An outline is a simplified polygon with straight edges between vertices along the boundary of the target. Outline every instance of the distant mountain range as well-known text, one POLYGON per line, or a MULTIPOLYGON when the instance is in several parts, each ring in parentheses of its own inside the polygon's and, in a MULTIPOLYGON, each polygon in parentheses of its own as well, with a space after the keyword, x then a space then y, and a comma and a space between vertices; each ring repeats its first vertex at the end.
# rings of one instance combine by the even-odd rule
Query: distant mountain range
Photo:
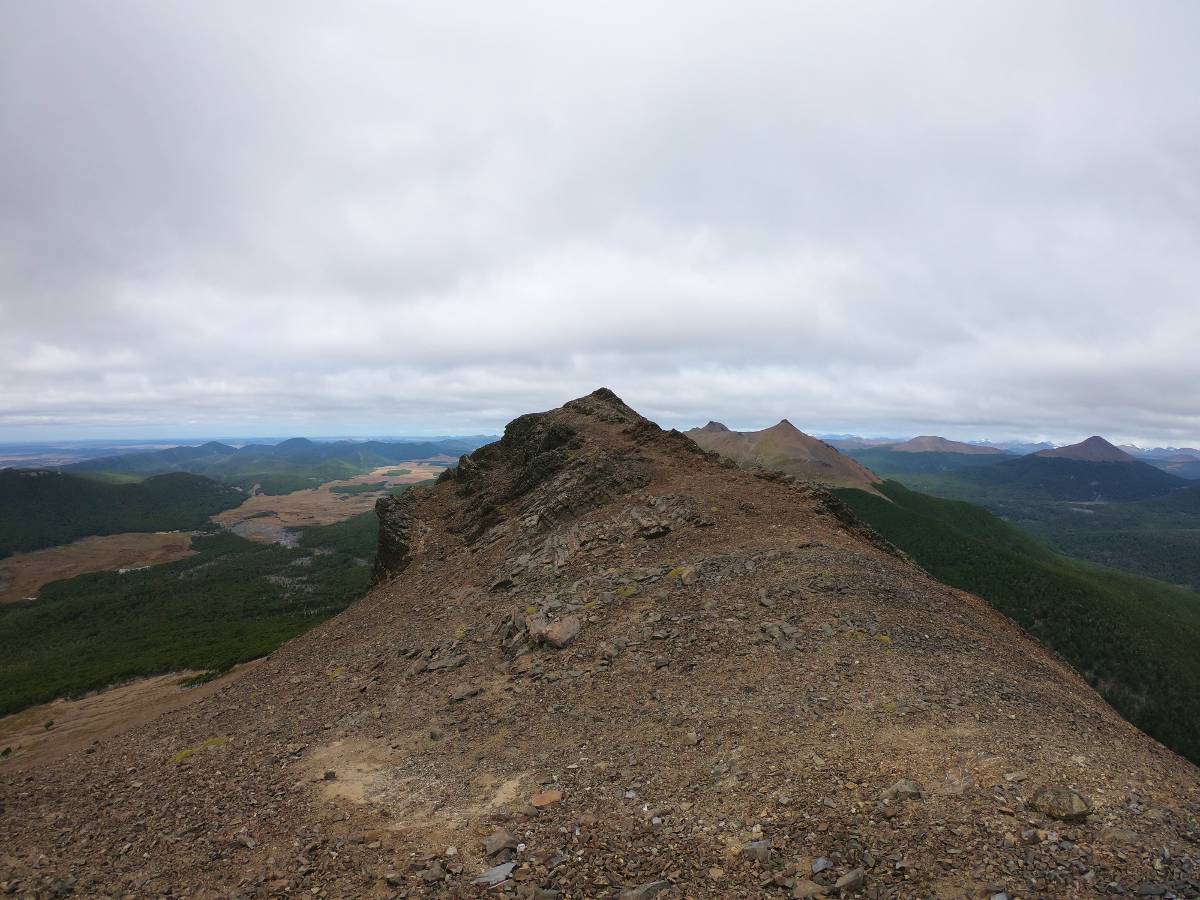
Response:
POLYGON ((959 471, 956 477, 1009 496, 1019 495, 1044 500, 1088 502, 1143 499, 1163 495, 1187 486, 1187 481, 1132 457, 1100 437, 1095 436, 1077 444, 1006 460, 986 468, 966 468, 959 471))
POLYGON ((684 433, 705 449, 726 456, 743 468, 762 468, 782 471, 828 486, 855 487, 871 491, 882 480, 861 464, 839 452, 836 448, 801 431, 785 419, 774 426, 758 431, 736 433, 721 423, 710 421, 705 427, 692 429, 684 433))
POLYGON ((443 459, 448 462, 491 441, 490 436, 468 437, 427 442, 341 441, 322 442, 303 438, 292 438, 276 444, 253 444, 237 447, 214 441, 195 446, 185 446, 92 459, 63 467, 64 471, 80 474, 141 477, 169 472, 189 472, 247 488, 257 485, 267 493, 282 493, 364 473, 375 468, 413 460, 443 459))
POLYGON ((1187 479, 1200 479, 1200 449, 1188 447, 1160 447, 1147 449, 1132 445, 1115 446, 1106 440, 1095 436, 1077 444, 1060 447, 1048 442, 1008 441, 957 441, 934 435, 924 435, 909 439, 870 438, 853 435, 826 436, 825 442, 883 475, 948 472, 971 466, 999 462, 1006 457, 1037 454, 1046 457, 1095 461, 1141 461, 1170 474, 1187 479), (893 454, 909 454, 914 458, 902 460, 893 454), (986 454, 992 459, 981 458, 986 454))

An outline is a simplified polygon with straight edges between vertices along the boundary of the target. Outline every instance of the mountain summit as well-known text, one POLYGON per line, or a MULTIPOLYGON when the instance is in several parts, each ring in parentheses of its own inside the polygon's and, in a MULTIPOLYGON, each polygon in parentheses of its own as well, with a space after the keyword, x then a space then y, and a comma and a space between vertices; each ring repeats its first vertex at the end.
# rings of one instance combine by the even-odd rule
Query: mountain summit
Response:
POLYGON ((1053 458, 1061 458, 1093 462, 1112 462, 1131 463, 1135 462, 1135 458, 1112 444, 1100 436, 1092 436, 1079 443, 1062 447, 1040 451, 1034 454, 1038 457, 1053 458))
POLYGON ((676 432, 664 432, 604 389, 552 411, 515 418, 500 440, 465 456, 433 486, 380 502, 379 583, 361 602, 277 651, 223 691, 47 768, 18 774, 0 769, 0 881, 22 895, 464 897, 584 898, 780 897, 1083 896, 1117 883, 1127 892, 1186 894, 1197 877, 1195 820, 1200 808, 1200 772, 1125 723, 1082 680, 981 600, 936 582, 863 526, 828 492, 778 472, 740 470, 676 432))
POLYGON ((844 455, 828 444, 804 433, 784 418, 774 426, 755 432, 733 432, 718 423, 711 422, 703 428, 691 429, 685 433, 703 448, 726 457, 743 467, 775 470, 801 477, 826 486, 853 487, 871 491, 881 480, 863 465, 844 455))
POLYGON ((976 455, 993 455, 1005 453, 1001 449, 985 445, 973 444, 950 440, 940 436, 924 435, 913 438, 908 441, 887 447, 892 452, 922 453, 926 452, 949 453, 976 455))

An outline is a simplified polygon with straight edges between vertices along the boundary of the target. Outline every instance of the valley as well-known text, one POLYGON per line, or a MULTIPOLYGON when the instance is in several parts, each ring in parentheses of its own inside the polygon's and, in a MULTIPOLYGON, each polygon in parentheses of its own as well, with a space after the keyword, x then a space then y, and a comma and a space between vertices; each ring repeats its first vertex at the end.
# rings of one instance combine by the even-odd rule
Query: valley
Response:
POLYGON ((269 543, 286 540, 284 533, 291 529, 331 524, 370 510, 377 499, 395 488, 434 479, 446 469, 445 462, 410 461, 398 469, 394 464, 380 467, 354 477, 326 482, 318 486, 280 495, 257 494, 248 498, 238 506, 213 516, 213 521, 221 527, 252 540, 269 543))
POLYGON ((1135 457, 1096 436, 1080 444, 1023 455, 1000 454, 985 456, 940 452, 899 453, 886 447, 847 450, 858 461, 918 492, 945 499, 963 501, 981 506, 1033 536, 1058 553, 1200 591, 1200 485, 1135 457))
POLYGON ((0 475, 0 548, 11 552, 0 558, 0 644, 13 649, 0 659, 0 715, 166 671, 195 670, 214 677, 265 653, 344 608, 367 589, 378 527, 372 508, 379 498, 432 482, 454 458, 447 453, 471 442, 457 438, 439 443, 319 443, 297 440, 251 450, 252 469, 268 457, 273 487, 301 484, 301 488, 271 495, 255 477, 243 485, 228 485, 184 468, 205 468, 197 461, 237 455, 225 445, 141 450, 123 456, 94 458, 74 471, 4 469, 0 475), (338 475, 309 486, 317 471, 338 475), (414 460, 397 448, 430 454, 414 460))

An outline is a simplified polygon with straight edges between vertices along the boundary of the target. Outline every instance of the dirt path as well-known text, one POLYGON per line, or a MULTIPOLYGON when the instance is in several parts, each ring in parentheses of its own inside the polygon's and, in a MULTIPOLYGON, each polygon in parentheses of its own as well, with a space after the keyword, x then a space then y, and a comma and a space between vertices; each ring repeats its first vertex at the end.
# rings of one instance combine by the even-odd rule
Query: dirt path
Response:
POLYGON ((0 603, 13 602, 36 596, 39 590, 50 582, 89 573, 155 565, 175 561, 191 554, 191 534, 186 532, 163 533, 125 533, 113 535, 87 537, 69 544, 26 553, 16 554, 0 561, 0 603))
POLYGON ((318 487, 278 496, 259 495, 249 498, 239 506, 213 517, 213 521, 241 536, 263 543, 288 543, 287 529, 336 523, 373 508, 376 500, 397 486, 436 478, 445 468, 424 462, 403 462, 378 468, 366 474, 350 479, 325 483, 318 487), (382 483, 382 488, 356 493, 343 493, 338 490, 382 483))
POLYGON ((0 762, 0 771, 20 771, 54 761, 93 742, 111 739, 166 712, 207 697, 239 679, 259 663, 254 661, 237 667, 219 679, 191 688, 181 688, 178 683, 196 672, 179 672, 141 679, 88 695, 77 700, 57 700, 0 719, 0 753, 11 747, 11 754, 0 762))

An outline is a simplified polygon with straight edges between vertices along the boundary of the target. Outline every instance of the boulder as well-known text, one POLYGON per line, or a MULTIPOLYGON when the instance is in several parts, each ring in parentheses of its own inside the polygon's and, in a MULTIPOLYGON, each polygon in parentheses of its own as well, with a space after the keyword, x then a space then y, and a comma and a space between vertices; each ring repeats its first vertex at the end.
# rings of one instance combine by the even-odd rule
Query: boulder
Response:
POLYGON ((1042 786, 1034 794, 1032 804, 1035 809, 1052 818, 1068 821, 1078 821, 1084 819, 1093 811, 1091 802, 1073 789, 1060 787, 1042 786))
POLYGON ((545 643, 559 649, 565 648, 572 642, 579 632, 582 624, 578 616, 574 615, 569 615, 559 620, 547 621, 544 616, 537 614, 526 619, 529 634, 532 639, 540 643, 545 643))

